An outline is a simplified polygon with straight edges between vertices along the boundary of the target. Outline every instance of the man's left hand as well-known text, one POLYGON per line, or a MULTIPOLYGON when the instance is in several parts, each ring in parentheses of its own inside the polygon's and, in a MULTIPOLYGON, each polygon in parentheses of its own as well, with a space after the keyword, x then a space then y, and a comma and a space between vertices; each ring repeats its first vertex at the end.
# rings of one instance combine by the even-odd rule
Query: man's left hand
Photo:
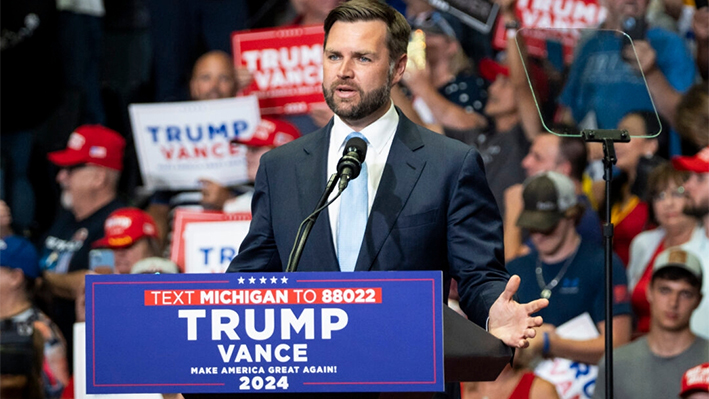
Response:
POLYGON ((520 277, 515 275, 510 278, 504 291, 491 307, 489 314, 489 322, 488 327, 490 333, 503 341, 506 345, 517 348, 525 348, 530 344, 527 340, 536 337, 535 327, 539 327, 543 324, 543 320, 541 316, 532 317, 531 315, 546 307, 549 303, 547 299, 540 299, 524 304, 519 304, 513 298, 519 287, 520 283, 520 277))

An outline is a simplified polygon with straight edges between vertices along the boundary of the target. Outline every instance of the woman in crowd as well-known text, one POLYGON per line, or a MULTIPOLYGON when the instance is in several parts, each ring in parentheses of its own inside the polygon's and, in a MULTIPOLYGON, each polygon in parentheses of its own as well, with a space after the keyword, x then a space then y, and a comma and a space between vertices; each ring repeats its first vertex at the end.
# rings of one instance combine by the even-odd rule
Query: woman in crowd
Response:
MULTIPOLYGON (((630 243, 635 236, 649 227, 648 212, 648 204, 641 199, 645 198, 647 175, 648 171, 660 161, 655 155, 658 150, 658 142, 656 138, 642 138, 654 135, 660 131, 656 114, 642 111, 628 113, 618 124, 618 129, 627 130, 632 137, 630 143, 619 143, 615 145, 617 160, 617 177, 614 172, 611 194, 611 221, 615 227, 613 244, 613 248, 626 266, 628 264, 630 243)), ((605 215, 604 207, 605 181, 597 181, 594 187, 597 203, 602 204, 599 214, 605 215)))
POLYGON ((650 307, 646 297, 646 291, 652 275, 652 266, 657 255, 665 249, 675 246, 681 246, 689 251, 703 235, 696 219, 683 213, 684 208, 687 201, 683 185, 687 178, 687 173, 675 170, 668 161, 656 167, 651 173, 648 179, 648 196, 650 207, 650 218, 659 226, 655 229, 641 233, 632 241, 630 249, 630 261, 627 271, 632 304, 637 323, 635 330, 637 336, 648 332, 650 323, 650 307))

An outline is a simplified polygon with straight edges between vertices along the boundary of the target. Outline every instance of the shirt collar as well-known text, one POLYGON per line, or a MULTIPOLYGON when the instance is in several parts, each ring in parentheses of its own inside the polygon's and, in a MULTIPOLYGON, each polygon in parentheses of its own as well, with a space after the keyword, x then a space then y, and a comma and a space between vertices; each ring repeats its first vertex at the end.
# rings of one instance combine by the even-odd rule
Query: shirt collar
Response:
MULTIPOLYGON (((392 102, 388 111, 381 117, 360 131, 364 135, 368 142, 370 147, 379 153, 383 151, 387 143, 395 133, 397 129, 399 120, 399 116, 392 102)), ((353 130, 343 122, 339 116, 335 115, 331 135, 331 141, 335 143, 339 143, 339 149, 343 149, 345 139, 353 130)))

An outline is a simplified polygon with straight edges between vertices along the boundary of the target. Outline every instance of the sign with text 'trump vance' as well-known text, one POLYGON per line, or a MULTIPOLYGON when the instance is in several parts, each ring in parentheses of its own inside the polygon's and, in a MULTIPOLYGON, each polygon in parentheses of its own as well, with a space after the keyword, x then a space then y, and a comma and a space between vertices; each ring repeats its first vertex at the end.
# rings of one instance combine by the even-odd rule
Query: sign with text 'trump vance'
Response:
POLYGON ((235 66, 239 68, 246 68, 253 76, 253 83, 244 90, 244 94, 253 94, 258 96, 261 113, 265 115, 274 114, 302 114, 310 112, 315 105, 326 106, 322 90, 322 65, 324 32, 322 24, 313 26, 273 28, 233 32, 232 37, 232 44, 235 66))
POLYGON ((166 275, 86 275, 86 313, 87 393, 180 393, 289 392, 443 391, 444 387, 442 333, 442 277, 440 272, 293 273, 253 273, 166 275))
POLYGON ((229 141, 236 137, 250 138, 261 119, 258 106, 258 99, 254 96, 212 100, 147 104, 130 104, 129 110, 138 159, 144 184, 147 189, 170 190, 197 190, 201 188, 200 179, 206 179, 226 186, 245 183, 247 179, 246 166, 246 149, 242 146, 231 145, 229 141))

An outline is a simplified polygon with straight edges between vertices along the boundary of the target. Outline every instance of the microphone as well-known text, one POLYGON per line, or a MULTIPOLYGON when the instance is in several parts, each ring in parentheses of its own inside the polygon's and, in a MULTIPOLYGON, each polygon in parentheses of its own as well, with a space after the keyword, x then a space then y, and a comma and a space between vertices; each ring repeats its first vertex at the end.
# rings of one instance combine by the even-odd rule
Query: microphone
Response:
POLYGON ((361 170, 362 164, 365 160, 367 149, 367 143, 359 137, 353 137, 346 142, 343 155, 338 162, 337 167, 337 172, 341 179, 339 183, 339 190, 342 191, 346 188, 350 180, 357 178, 359 175, 361 170))

